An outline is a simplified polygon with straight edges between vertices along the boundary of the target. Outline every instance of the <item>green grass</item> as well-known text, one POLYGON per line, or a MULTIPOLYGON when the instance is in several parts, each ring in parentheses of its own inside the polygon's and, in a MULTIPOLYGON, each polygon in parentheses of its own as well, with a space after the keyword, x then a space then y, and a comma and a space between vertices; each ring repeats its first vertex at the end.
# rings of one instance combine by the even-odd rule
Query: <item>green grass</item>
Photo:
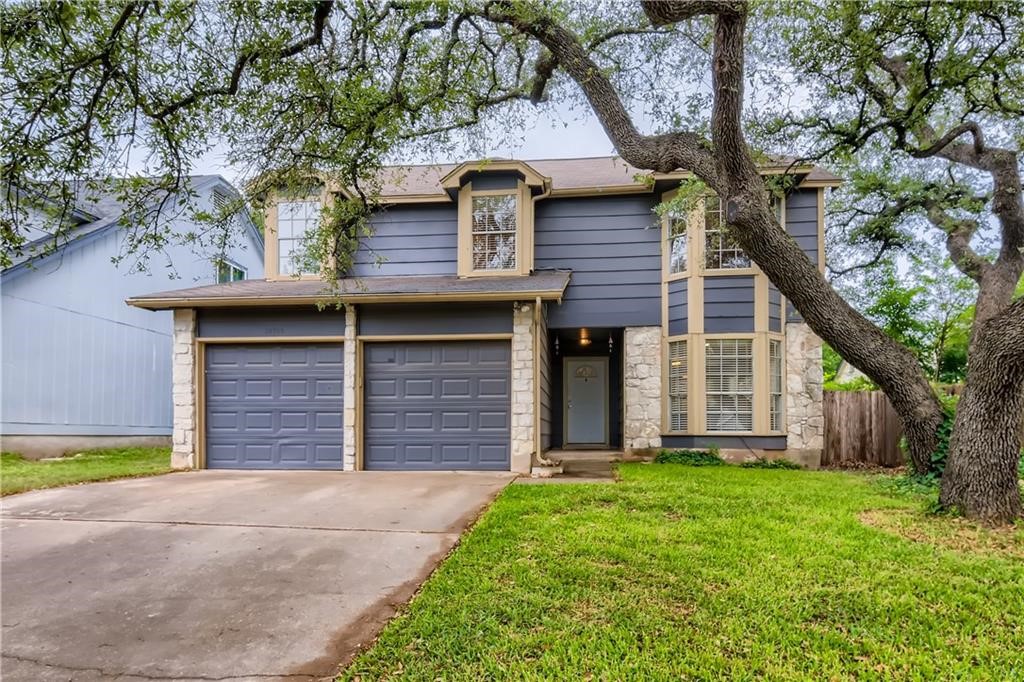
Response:
POLYGON ((0 453, 0 494, 5 495, 33 490, 93 481, 160 474, 170 471, 170 448, 135 448, 103 449, 85 451, 74 456, 50 461, 39 461, 27 460, 14 453, 0 453))
MULTIPOLYGON (((919 497, 890 495, 864 476, 846 473, 633 464, 620 467, 621 482, 614 485, 510 486, 432 577, 405 612, 387 626, 376 644, 353 661, 341 679, 475 680, 480 679, 698 679, 845 680, 1024 679, 1024 561, 1013 554, 957 549, 905 537, 862 520, 866 513, 925 519, 919 497)), ((1024 547, 1024 530, 1008 530, 1010 545, 1024 547)))

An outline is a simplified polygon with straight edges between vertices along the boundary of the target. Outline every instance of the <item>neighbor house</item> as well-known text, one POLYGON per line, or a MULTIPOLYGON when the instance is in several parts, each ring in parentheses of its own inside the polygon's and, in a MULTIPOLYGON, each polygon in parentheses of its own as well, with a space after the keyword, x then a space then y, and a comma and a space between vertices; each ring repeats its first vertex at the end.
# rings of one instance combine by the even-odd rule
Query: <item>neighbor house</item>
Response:
MULTIPOLYGON (((0 433, 3 449, 31 456, 49 456, 94 446, 169 443, 172 426, 171 369, 172 313, 155 314, 124 305, 124 299, 168 284, 170 272, 184 285, 201 285, 246 278, 263 278, 263 238, 246 215, 237 214, 236 237, 213 255, 200 255, 197 249, 181 244, 150 253, 149 272, 135 271, 133 256, 115 264, 112 259, 124 253, 123 207, 112 194, 83 198, 71 213, 67 236, 55 238, 44 214, 45 199, 22 196, 32 208, 28 218, 29 240, 22 255, 0 273, 0 325, 2 329, 2 399, 0 403, 0 433)), ((191 207, 212 214, 217 206, 230 206, 237 192, 220 176, 197 176, 190 179, 191 207)), ((175 232, 203 229, 176 200, 167 203, 165 216, 175 232)))
MULTIPOLYGON (((654 207, 674 193, 685 173, 655 174, 649 183, 619 158, 527 161, 493 160, 388 170, 373 234, 360 245, 349 276, 339 283, 335 306, 324 306, 324 285, 317 273, 297 273, 294 253, 335 189, 323 186, 306 197, 271 200, 267 216, 266 278, 163 292, 129 299, 131 306, 175 312, 173 465, 203 468, 394 470, 481 469, 527 473, 553 451, 578 448, 635 451, 712 446, 747 456, 783 456, 813 464, 820 458, 822 435, 820 342, 724 229, 721 203, 712 195, 697 201, 685 215, 659 217, 654 207)), ((786 229, 813 260, 823 266, 823 195, 838 179, 814 166, 764 166, 764 174, 792 173, 795 185, 776 205, 786 229)))

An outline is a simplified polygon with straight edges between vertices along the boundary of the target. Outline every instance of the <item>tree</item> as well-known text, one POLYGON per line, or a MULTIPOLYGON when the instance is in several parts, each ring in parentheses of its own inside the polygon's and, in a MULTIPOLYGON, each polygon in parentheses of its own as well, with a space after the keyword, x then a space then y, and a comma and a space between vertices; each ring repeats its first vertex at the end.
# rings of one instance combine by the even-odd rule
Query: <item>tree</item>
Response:
MULTIPOLYGON (((331 256, 337 275, 372 202, 381 164, 394 149, 407 144, 432 144, 491 115, 513 126, 523 104, 577 96, 595 113, 621 157, 639 169, 660 172, 686 169, 724 200, 730 232, 817 333, 885 390, 905 423, 911 457, 917 467, 926 468, 942 418, 941 407, 913 354, 845 302, 777 221, 743 129, 747 26, 750 8, 741 0, 707 0, 575 5, 518 3, 499 0, 454 3, 405 1, 341 4, 325 0, 316 3, 222 4, 122 4, 20 6, 4 15, 4 88, 14 96, 7 112, 12 131, 4 136, 6 187, 61 171, 76 173, 109 170, 119 151, 143 142, 170 185, 194 154, 219 135, 237 162, 250 166, 263 188, 290 178, 318 176, 356 196, 325 221, 317 237, 318 255, 331 256), (693 74, 702 65, 711 70, 711 87, 682 104, 659 86, 669 75, 693 74), (653 111, 665 114, 663 132, 643 133, 636 126, 623 93, 641 92, 653 111)), ((967 512, 1001 520, 1019 514, 1019 491, 1011 495, 1000 480, 998 506, 957 499, 967 512)), ((1015 363, 1012 330, 1024 324, 1024 306, 1017 306, 1001 321, 1011 336, 986 335, 998 348, 989 355, 1015 363)), ((972 436, 991 422, 973 407, 963 411, 961 448, 968 458, 987 456, 971 449, 972 436)), ((985 467, 966 467, 967 477, 991 488, 985 467)), ((948 133, 937 134, 924 148, 949 149, 948 133)), ((986 372, 979 372, 983 396, 998 388, 986 372)))
MULTIPOLYGON (((940 496, 943 504, 982 518, 1007 519, 1020 514, 1018 466, 1024 429, 1024 301, 1013 294, 1024 272, 1024 203, 1022 197, 1020 146, 1024 136, 1024 10, 1019 3, 985 2, 964 3, 920 1, 897 3, 851 3, 786 5, 776 47, 784 46, 809 104, 803 112, 782 112, 773 130, 794 132, 812 147, 811 156, 856 165, 851 188, 861 200, 862 219, 852 233, 878 246, 874 259, 908 242, 907 227, 921 217, 940 232, 952 263, 978 286, 969 341, 966 385, 959 404, 940 496), (994 256, 987 257, 978 242, 987 235, 994 243, 994 256)), ((952 332, 950 318, 942 335, 952 332)))

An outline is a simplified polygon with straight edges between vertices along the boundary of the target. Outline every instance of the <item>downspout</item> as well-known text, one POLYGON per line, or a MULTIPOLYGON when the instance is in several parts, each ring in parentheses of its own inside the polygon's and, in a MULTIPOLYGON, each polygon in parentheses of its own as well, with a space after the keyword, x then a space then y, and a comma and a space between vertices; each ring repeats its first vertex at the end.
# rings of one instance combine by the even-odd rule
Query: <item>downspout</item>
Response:
MULTIPOLYGON (((542 453, 541 416, 541 391, 540 382, 541 378, 540 355, 540 325, 542 309, 542 302, 540 296, 536 296, 534 304, 533 332, 534 400, 534 427, 535 459, 538 465, 548 467, 557 466, 556 462, 543 457, 542 453)), ((531 246, 535 251, 535 219, 536 203, 550 196, 551 192, 551 186, 545 182, 546 186, 542 193, 532 198, 533 210, 531 216, 532 225, 531 234, 534 242, 531 246)), ((543 342, 547 342, 546 337, 543 342)))

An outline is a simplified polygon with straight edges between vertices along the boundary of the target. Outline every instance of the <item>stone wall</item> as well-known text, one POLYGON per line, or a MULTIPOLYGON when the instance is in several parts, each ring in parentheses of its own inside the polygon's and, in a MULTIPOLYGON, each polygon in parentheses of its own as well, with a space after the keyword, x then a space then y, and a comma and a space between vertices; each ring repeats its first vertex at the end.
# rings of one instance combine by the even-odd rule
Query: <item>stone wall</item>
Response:
POLYGON ((356 415, 357 401, 356 390, 357 348, 356 334, 357 330, 357 315, 355 306, 347 304, 345 315, 346 322, 345 331, 343 379, 343 470, 351 471, 356 469, 357 420, 356 415))
POLYGON ((511 344, 512 415, 511 432, 511 471, 526 474, 530 473, 535 446, 534 435, 534 421, 535 413, 533 343, 533 304, 524 303, 515 305, 513 315, 513 336, 511 344))
POLYGON ((197 467, 196 442, 197 420, 196 409, 196 362, 195 347, 196 316, 194 309, 175 309, 173 314, 172 371, 173 419, 171 465, 174 469, 188 469, 197 467))
POLYGON ((624 448, 628 452, 661 447, 662 395, 662 339, 660 327, 625 327, 623 345, 624 365, 623 384, 625 409, 623 430, 624 448))
POLYGON ((806 466, 819 467, 824 443, 823 386, 821 341, 804 322, 791 322, 786 324, 786 380, 787 458, 806 466))

